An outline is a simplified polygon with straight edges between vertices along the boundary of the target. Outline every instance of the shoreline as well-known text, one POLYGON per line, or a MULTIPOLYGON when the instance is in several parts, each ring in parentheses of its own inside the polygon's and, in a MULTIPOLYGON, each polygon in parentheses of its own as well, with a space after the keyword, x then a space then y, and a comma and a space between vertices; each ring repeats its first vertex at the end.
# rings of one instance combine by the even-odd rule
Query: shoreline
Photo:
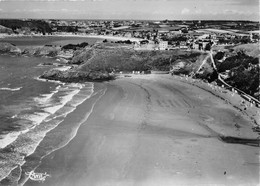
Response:
POLYGON ((59 34, 57 35, 0 35, 0 39, 13 38, 32 37, 67 37, 84 38, 94 38, 101 39, 118 40, 124 40, 136 41, 144 40, 140 38, 135 38, 131 37, 131 38, 120 36, 115 36, 99 35, 81 35, 65 34, 59 34))
MULTIPOLYGON (((249 144, 226 142, 217 137, 216 134, 245 138, 253 138, 258 135, 253 135, 247 119, 242 116, 236 116, 237 111, 220 99, 206 91, 183 82, 167 75, 134 75, 130 77, 120 77, 114 81, 102 83, 108 90, 96 104, 91 115, 80 127, 76 136, 67 145, 43 158, 42 163, 34 172, 46 172, 52 176, 44 182, 40 183, 29 180, 25 185, 72 185, 103 185, 107 184, 128 185, 138 184, 143 185, 161 185, 184 184, 188 185, 197 184, 224 184, 233 185, 245 183, 256 183, 259 179, 256 171, 260 169, 242 163, 245 162, 255 162, 259 159, 256 153, 258 148, 249 144), (224 124, 232 119, 242 126, 237 130, 232 123, 224 124), (227 171, 227 176, 222 174, 227 171)), ((74 114, 83 112, 83 104, 74 114)))
MULTIPOLYGON (((43 139, 42 139, 38 143, 34 150, 24 157, 22 164, 17 164, 17 166, 12 169, 5 177, 0 180, 0 184, 22 185, 22 183, 14 183, 20 181, 22 182, 29 178, 24 177, 26 172, 27 168, 32 168, 34 169, 38 166, 37 163, 43 158, 49 154, 67 145, 76 135, 80 125, 88 118, 91 113, 96 102, 100 98, 97 96, 102 96, 102 90, 104 91, 101 86, 96 86, 94 92, 91 93, 91 97, 90 95, 85 98, 82 103, 76 104, 75 108, 71 112, 65 113, 66 117, 61 120, 58 119, 64 116, 62 115, 56 117, 52 120, 46 121, 40 125, 35 126, 38 128, 43 130, 40 131, 48 131, 44 135, 43 139), (67 123, 68 118, 75 118, 75 111, 78 107, 82 107, 83 104, 85 107, 84 113, 80 114, 76 121, 75 119, 69 121, 76 122, 73 126, 69 126, 68 121, 67 123), (48 122, 55 123, 55 126, 51 126, 48 122), (64 132, 67 132, 61 136, 60 134, 64 132), (16 178, 16 176, 18 173, 20 177, 16 178), (35 168, 29 166, 31 165, 36 166, 35 168), (11 179, 14 177, 16 180, 11 179), (59 120, 59 123, 55 122, 59 120), (96 96, 98 98, 96 101, 96 96), (55 134, 58 134, 56 137, 55 134)), ((74 106, 71 102, 69 105, 74 106)), ((87 92, 90 90, 82 90, 87 92)), ((79 97, 85 96, 84 94, 79 97)), ((85 88, 90 88, 89 86, 85 88)), ((58 82, 53 82, 56 83, 58 82)))
MULTIPOLYGON (((260 127, 260 108, 255 105, 250 103, 249 101, 245 99, 238 93, 233 92, 229 90, 218 85, 214 85, 211 83, 205 82, 201 79, 195 79, 189 76, 185 77, 186 76, 175 75, 171 76, 169 75, 168 79, 170 79, 177 80, 195 87, 197 87, 204 91, 206 91, 225 102, 225 104, 229 104, 236 109, 251 119, 254 126, 256 126, 260 127), (242 101, 246 102, 242 105, 241 103, 242 101)), ((125 77, 132 78, 136 78, 144 76, 148 76, 147 75, 139 74, 133 74, 130 73, 126 74, 116 74, 121 78, 127 78, 125 77)), ((153 74, 159 76, 163 74, 157 75, 159 74, 153 74)))
MULTIPOLYGON (((242 98, 238 94, 234 94, 226 89, 199 80, 186 77, 154 74, 148 75, 140 75, 132 74, 127 77, 123 75, 119 76, 116 80, 103 82, 110 90, 102 101, 98 101, 99 107, 95 114, 89 114, 92 119, 92 128, 101 125, 102 130, 100 131, 105 138, 110 137, 106 135, 107 130, 114 130, 111 135, 117 135, 117 131, 125 133, 131 133, 132 136, 130 142, 126 140, 127 145, 132 142, 133 138, 136 144, 141 145, 135 137, 140 135, 143 138, 160 135, 164 140, 170 136, 179 139, 179 135, 183 135, 188 138, 197 138, 205 140, 209 139, 208 146, 212 144, 223 145, 234 145, 235 151, 238 151, 247 157, 238 146, 245 146, 243 150, 248 150, 251 152, 252 148, 259 146, 259 140, 256 133, 252 133, 252 126, 247 125, 252 123, 252 117, 259 127, 259 109, 251 105, 246 106, 240 104, 242 98), (169 125, 175 120, 182 122, 185 121, 191 128, 184 126, 173 126, 169 125), (138 128, 132 129, 130 125, 125 129, 122 125, 125 121, 123 116, 128 118, 126 121, 138 128), (118 110, 118 106, 122 110, 133 110, 129 113, 122 113, 118 110), (114 126, 114 122, 120 118, 120 122, 110 129, 110 125, 114 126), (212 111, 204 115, 203 111, 207 112, 206 108, 212 111), (160 114, 156 119, 152 116, 157 114, 160 114), (139 119, 131 123, 136 116, 139 119), (146 134, 146 128, 149 128, 149 134, 146 134), (194 118, 195 123, 187 118, 194 118), (222 109, 227 109, 227 113, 223 112, 222 109), (212 106, 211 101, 217 104, 212 106), (162 118, 160 123, 156 120, 162 118), (111 97, 115 102, 110 102, 111 97), (172 130, 172 135, 167 132, 172 130), (104 117, 100 121, 99 116, 104 117), (167 126, 160 127, 166 123, 167 126), (225 119, 222 121, 222 114, 225 119), (134 110, 139 110, 139 114, 134 110), (197 109, 203 109, 198 112, 197 109), (174 99, 176 95, 178 99, 174 99), (150 122, 152 117, 152 125, 150 122), (140 114, 143 117, 139 118, 140 114), (149 127, 156 127, 150 129, 149 127)), ((49 168, 53 161, 48 158, 54 156, 62 157, 64 153, 59 153, 66 151, 66 155, 73 148, 70 144, 74 139, 73 137, 68 143, 52 152, 44 158, 44 162, 35 172, 42 172, 42 168, 46 165, 47 172, 55 170, 55 167, 49 168)), ((89 143, 81 131, 77 131, 74 136, 76 141, 76 149, 71 156, 76 155, 80 150, 77 144, 84 143, 79 141, 79 138, 84 138, 84 142, 89 143), (79 132, 81 137, 77 138, 79 132)), ((80 115, 78 110, 72 116, 66 119, 73 122, 76 118, 76 116, 81 116, 85 112, 83 104, 80 115)), ((100 167, 97 162, 94 170, 103 172, 100 167)), ((80 173, 75 174, 66 172, 65 174, 80 177, 80 173)), ((255 162, 255 158, 250 154, 250 161, 255 162)), ((88 125, 88 117, 82 125, 88 125)), ((131 175, 133 180, 137 180, 136 175, 131 175)), ((236 157, 242 161, 249 161, 240 157, 236 157)), ((35 182, 29 181, 29 185, 35 185, 35 182)), ((111 138, 108 147, 114 142, 111 138)), ((63 168, 64 165, 58 164, 58 168, 63 168)), ((58 180, 50 179, 53 184, 58 180)), ((80 155, 89 155, 88 151, 80 155)), ((116 170, 117 174, 121 174, 121 170, 116 170)), ((69 162, 74 164, 74 160, 69 159, 69 162)), ((203 149, 203 143, 198 145, 203 149)), ((113 157, 109 160, 115 163, 113 157)), ((90 128, 86 126, 84 132, 90 128)), ((99 172, 93 174, 100 176, 99 172)), ((105 149, 110 154, 110 149, 105 149)), ((101 159, 107 159, 102 155, 101 159)), ((125 137, 120 136, 117 140, 125 137)), ((20 166, 16 170, 12 171, 11 176, 20 166)), ((160 144, 165 148, 165 144, 160 144)), ((152 161, 155 157, 150 157, 152 161)), ((201 166, 206 166, 203 162, 201 166)), ((203 171, 208 172, 207 168, 203 171)), ((93 162, 86 157, 88 161, 93 162)), ((64 160, 65 165, 67 161, 68 160, 64 160)), ((210 151, 208 155, 212 155, 210 151)), ((130 153, 133 153, 131 148, 130 153)), ((227 154, 222 155, 227 157, 227 154)), ((214 168, 213 172, 217 171, 214 168)), ((213 151, 217 149, 210 149, 213 151)), ((139 165, 133 164, 137 167, 139 165)), ((94 138, 96 137, 89 134, 94 138)), ((159 140, 162 140, 160 136, 159 140)), ((95 146, 96 144, 90 144, 95 146)))
MULTIPOLYGON (((76 136, 81 125, 86 121, 93 111, 93 109, 98 101, 103 95, 103 94, 107 91, 99 86, 96 86, 95 91, 94 89, 93 95, 87 99, 82 103, 76 109, 80 110, 80 107, 84 107, 85 109, 90 111, 86 112, 86 111, 79 116, 79 119, 76 120, 79 122, 74 125, 76 126, 71 126, 71 129, 67 129, 69 137, 63 137, 67 139, 63 141, 60 141, 60 144, 55 148, 49 151, 48 150, 48 146, 47 148, 46 144, 50 143, 52 136, 55 136, 55 133, 59 133, 59 130, 66 130, 65 126, 66 127, 70 127, 69 124, 68 120, 72 122, 74 122, 74 120, 69 119, 69 117, 74 118, 75 113, 73 113, 74 111, 68 114, 68 118, 63 121, 55 128, 47 133, 46 137, 50 139, 42 139, 45 140, 41 142, 40 145, 46 146, 46 149, 42 149, 38 147, 37 148, 28 158, 33 157, 31 158, 37 157, 41 154, 45 154, 41 157, 40 156, 39 163, 40 163, 43 159, 53 153, 54 153, 60 149, 61 149, 68 145, 76 136), (47 152, 44 151, 47 150, 47 152)), ((31 163, 26 162, 20 167, 24 168, 19 181, 19 185, 23 185, 27 182, 29 178, 23 174, 26 174, 26 168, 30 169, 31 168, 27 165, 31 163)), ((39 164, 33 169, 33 171, 36 169, 41 165, 39 164)), ((52 145, 54 144, 49 144, 52 145)))
POLYGON ((179 79, 180 80, 185 83, 187 83, 193 86, 198 87, 203 90, 209 92, 213 95, 221 99, 227 103, 225 104, 229 104, 231 105, 236 109, 240 111, 241 113, 246 115, 252 119, 253 124, 257 126, 260 126, 260 108, 255 106, 254 104, 250 104, 250 102, 245 99, 240 95, 227 89, 217 85, 212 85, 211 83, 203 82, 203 81, 199 79, 195 79, 188 77, 183 77, 175 75, 174 77, 179 79), (242 105, 241 103, 242 101, 246 102, 242 105))

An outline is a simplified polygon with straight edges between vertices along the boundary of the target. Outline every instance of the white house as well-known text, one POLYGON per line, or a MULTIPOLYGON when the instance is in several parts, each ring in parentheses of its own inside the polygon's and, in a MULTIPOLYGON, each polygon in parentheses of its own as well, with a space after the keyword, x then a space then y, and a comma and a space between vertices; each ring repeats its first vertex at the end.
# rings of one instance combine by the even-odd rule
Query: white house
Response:
POLYGON ((159 50, 166 50, 168 47, 168 41, 160 41, 159 44, 159 50))

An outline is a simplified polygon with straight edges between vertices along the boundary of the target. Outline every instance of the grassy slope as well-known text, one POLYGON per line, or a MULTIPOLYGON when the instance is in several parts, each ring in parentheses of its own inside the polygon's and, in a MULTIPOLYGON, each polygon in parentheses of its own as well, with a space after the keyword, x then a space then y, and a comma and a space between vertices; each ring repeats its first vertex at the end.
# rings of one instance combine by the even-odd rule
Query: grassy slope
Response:
POLYGON ((250 44, 245 44, 234 47, 234 49, 237 53, 238 52, 242 50, 243 51, 248 55, 254 57, 259 57, 260 53, 259 44, 257 43, 254 43, 250 44))
POLYGON ((85 49, 76 53, 70 63, 80 64, 79 69, 83 71, 91 69, 91 70, 114 71, 129 71, 127 72, 136 71, 157 70, 164 71, 169 71, 171 63, 178 59, 185 59, 191 62, 195 62, 200 54, 201 53, 197 53, 191 52, 178 50, 174 51, 138 51, 115 46, 114 47, 104 45, 89 49, 85 49))

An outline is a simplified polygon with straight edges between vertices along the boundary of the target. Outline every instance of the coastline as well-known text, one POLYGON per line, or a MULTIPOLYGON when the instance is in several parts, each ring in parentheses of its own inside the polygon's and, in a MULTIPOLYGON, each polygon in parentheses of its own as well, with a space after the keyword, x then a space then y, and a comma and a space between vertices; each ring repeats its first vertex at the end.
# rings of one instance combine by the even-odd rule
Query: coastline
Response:
MULTIPOLYGON (((20 184, 37 185, 25 176, 30 170, 41 173, 45 171, 55 177, 46 180, 46 185, 67 184, 59 182, 61 170, 64 178, 73 177, 76 185, 81 185, 85 182, 95 185, 103 185, 107 183, 123 185, 133 184, 150 185, 154 182, 158 185, 170 185, 184 182, 190 184, 194 182, 201 184, 201 178, 208 179, 205 183, 209 184, 217 182, 219 184, 232 183, 236 180, 240 180, 241 175, 245 174, 249 176, 241 180, 246 184, 251 178, 253 183, 257 182, 255 171, 260 171, 255 167, 251 167, 240 162, 253 162, 254 166, 260 164, 256 162, 259 157, 255 150, 259 145, 259 115, 259 108, 249 105, 241 104, 242 99, 239 95, 217 86, 187 77, 154 74, 148 75, 138 75, 132 74, 127 76, 123 74, 114 81, 110 81, 99 84, 108 89, 97 103, 97 108, 93 106, 89 115, 79 122, 80 131, 75 130, 69 141, 59 138, 61 146, 43 156, 43 163, 37 169, 31 169, 31 160, 37 159, 41 153, 47 153, 46 149, 41 152, 42 148, 52 145, 50 140, 57 137, 50 132, 50 139, 45 139, 36 149, 41 149, 26 158, 30 162, 21 167, 16 167, 9 176, 10 177, 23 170, 20 184), (220 176, 219 172, 225 169, 225 165, 212 164, 217 167, 209 168, 211 163, 202 161, 212 155, 216 159, 217 149, 223 151, 220 159, 228 164, 229 169, 232 173, 227 180, 221 177, 219 181, 213 178, 216 174, 220 176), (173 167, 167 167, 167 162, 175 164, 177 159, 173 160, 161 153, 147 147, 154 144, 158 151, 167 151, 172 147, 181 151, 176 155, 181 158, 185 157, 189 160, 183 164, 178 164, 182 172, 173 167), (191 162, 193 156, 199 156, 203 151, 207 151, 207 155, 202 155, 202 159, 196 159, 203 170, 203 174, 188 171, 188 166, 192 167, 191 162), (226 149, 228 145, 233 150, 232 155, 238 159, 231 162, 226 162, 230 155, 226 149), (118 153, 118 148, 112 145, 118 145, 122 148, 128 147, 127 153, 131 154, 131 158, 127 155, 118 153), (191 156, 186 156, 183 148, 170 144, 176 142, 184 145, 191 156), (93 167, 94 173, 90 173, 89 163, 82 163, 82 167, 78 167, 79 161, 87 160, 93 167), (156 160, 162 161, 167 170, 152 163, 156 160), (246 171, 237 171, 232 168, 232 164, 239 164, 238 167, 242 169, 246 167, 246 171), (64 168, 71 170, 66 164, 71 164, 76 173, 64 172, 64 168), (193 140, 197 141, 198 150, 191 150, 193 140), (105 161, 100 165, 91 155, 99 157, 99 161, 105 161), (146 156, 150 162, 142 166, 138 166, 145 161, 146 156), (86 171, 86 179, 82 179, 81 171, 86 171), (252 127, 258 126, 258 132, 252 132, 252 127), (95 143, 96 140, 107 145, 108 147, 95 143), (162 160, 150 155, 163 156, 162 160), (182 125, 172 125, 176 120, 182 125), (125 139, 124 134, 130 134, 129 138, 125 139), (119 164, 113 157, 119 157, 119 164), (114 154, 109 157, 105 157, 105 154, 114 154), (172 170, 176 179, 172 179, 172 170), (123 144, 116 144, 122 139, 123 144), (145 171, 152 170, 152 175, 145 171), (84 152, 81 152, 80 146, 84 148, 84 152), (93 133, 85 132, 94 129, 93 133), (68 159, 65 154, 71 154, 68 159), (194 178, 188 178, 190 173, 194 178), (213 150, 211 146, 218 146, 213 150), (89 138, 94 138, 90 143, 89 138), (175 176, 180 174, 185 177, 175 176), (166 145, 161 141, 166 141, 166 145), (85 147, 85 143, 90 146, 85 147), (52 167, 53 163, 57 167, 52 167), (151 152, 147 155, 146 151, 151 152), (134 172, 139 172, 140 178, 138 174, 134 172), (100 180, 104 182, 99 184, 100 180), (109 175, 104 177, 103 174, 109 175), (163 182, 168 179, 167 183, 163 182)), ((73 111, 57 129, 64 128, 63 132, 70 130, 70 124, 82 117, 86 116, 89 105, 85 102, 73 111)), ((74 183, 67 180, 69 185, 74 183)), ((195 167, 192 171, 197 171, 195 167)), ((171 153, 175 153, 174 149, 171 153)))
MULTIPOLYGON (((117 17, 121 11, 123 17, 140 17, 139 13, 132 15, 122 9, 132 9, 133 13, 142 8, 140 2, 124 6, 117 2, 91 3, 83 10, 79 2, 73 7, 66 2, 55 10, 48 6, 16 4, 21 11, 8 11, 0 9, 0 13, 21 14, 39 14, 39 19, 2 19, 0 27, 0 114, 1 119, 0 132, 0 186, 125 186, 226 185, 230 186, 245 185, 260 185, 260 131, 259 56, 259 34, 247 30, 259 30, 257 21, 244 20, 235 20, 240 16, 227 12, 234 20, 214 20, 142 20, 80 19, 82 15, 102 16, 106 15, 117 17), (79 19, 50 19, 55 13, 65 17, 76 12, 79 19), (114 6, 119 8, 114 15, 109 8, 114 6), (95 11, 91 9, 106 9, 105 14, 95 11)), ((152 2, 151 6, 145 6, 146 9, 163 8, 162 14, 167 14, 167 2, 152 2)), ((185 7, 177 6, 177 14, 188 8, 190 17, 198 11, 185 7)), ((203 18, 207 14, 203 13, 199 17, 203 18)), ((7 5, 4 9, 13 9, 7 5)), ((202 5, 200 1, 197 8, 202 5)))
POLYGON ((208 92, 215 96, 220 98, 221 99, 227 104, 231 105, 232 106, 239 111, 244 115, 245 115, 251 119, 254 126, 256 126, 260 127, 260 108, 255 106, 256 105, 252 104, 243 98, 237 93, 217 85, 212 85, 211 83, 203 82, 202 80, 198 79, 193 79, 189 77, 174 76, 174 78, 176 78, 181 81, 200 88, 203 90, 208 92))
POLYGON ((137 41, 135 42, 142 40, 142 39, 130 37, 116 36, 100 35, 80 35, 66 34, 50 35, 2 35, 4 34, 0 35, 0 39, 9 38, 13 38, 30 37, 67 37, 84 38, 96 38, 101 39, 118 40, 124 40, 137 41))
POLYGON ((80 127, 88 118, 91 114, 96 103, 103 95, 107 90, 102 86, 95 86, 93 95, 78 106, 74 112, 69 113, 65 120, 60 123, 57 127, 47 133, 45 138, 39 145, 35 151, 30 156, 26 157, 27 162, 21 166, 22 170, 20 178, 18 181, 18 185, 22 185, 28 181, 28 177, 25 173, 36 169, 40 164, 43 159, 50 154, 54 153, 60 149, 68 145, 76 136, 80 127), (56 138, 54 143, 54 137, 56 138), (35 162, 36 158, 38 161, 35 162))
MULTIPOLYGON (((34 130, 28 133, 32 133, 36 131, 34 138, 38 137, 38 133, 43 133, 43 137, 38 143, 32 151, 24 157, 23 161, 15 166, 5 177, 1 179, 0 184, 7 185, 19 185, 23 183, 18 183, 18 181, 22 182, 28 179, 22 175, 28 171, 26 170, 32 170, 36 168, 41 159, 52 152, 57 150, 65 146, 74 138, 81 123, 85 121, 91 113, 95 103, 103 93, 105 90, 100 86, 95 86, 95 90, 91 86, 85 88, 81 93, 76 95, 61 109, 51 116, 52 119, 48 119, 39 125, 35 126, 34 130), (68 110, 64 107, 71 107, 76 108, 70 111, 72 112, 63 113, 63 110, 68 110), (76 112, 77 107, 81 107, 83 104, 84 108, 80 114, 76 112), (89 94, 90 90, 93 93, 89 94), (77 119, 75 119, 75 114, 76 116, 77 119)), ((19 138, 23 138, 20 135, 19 138)))
MULTIPOLYGON (((162 185, 183 184, 187 185, 202 184, 222 184, 226 185, 249 184, 254 184, 259 182, 258 174, 259 170, 259 154, 256 146, 241 142, 234 143, 223 140, 218 136, 222 135, 244 139, 255 139, 258 135, 251 130, 251 121, 231 105, 218 97, 196 86, 203 83, 197 82, 195 86, 185 82, 179 77, 172 77, 168 75, 132 75, 126 78, 122 76, 113 81, 100 84, 107 87, 107 91, 96 104, 91 115, 80 127, 76 136, 67 145, 45 157, 35 172, 46 172, 52 176, 46 178, 45 182, 41 183, 29 181, 24 185, 83 185, 104 185, 108 184, 115 185, 162 185), (235 124, 241 126, 236 129, 235 124)), ((83 103, 74 114, 79 116, 76 112, 83 113, 87 105, 83 103)), ((231 98, 237 100, 236 96, 231 98)))

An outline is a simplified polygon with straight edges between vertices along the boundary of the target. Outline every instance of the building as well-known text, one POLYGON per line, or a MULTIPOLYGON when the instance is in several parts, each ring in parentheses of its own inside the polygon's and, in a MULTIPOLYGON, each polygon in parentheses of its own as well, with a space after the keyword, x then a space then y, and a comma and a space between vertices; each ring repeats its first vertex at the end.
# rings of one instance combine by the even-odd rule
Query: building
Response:
POLYGON ((160 41, 159 44, 159 50, 164 50, 168 49, 168 41, 160 41))

